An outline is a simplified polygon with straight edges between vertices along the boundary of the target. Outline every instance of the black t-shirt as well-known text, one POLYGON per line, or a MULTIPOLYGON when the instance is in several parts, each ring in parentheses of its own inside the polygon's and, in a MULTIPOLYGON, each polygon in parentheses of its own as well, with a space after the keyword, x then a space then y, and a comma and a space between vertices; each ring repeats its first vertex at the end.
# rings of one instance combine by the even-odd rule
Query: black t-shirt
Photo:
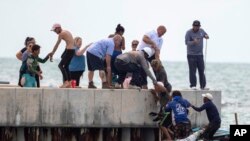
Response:
POLYGON ((28 49, 25 47, 21 49, 21 53, 23 53, 28 49))

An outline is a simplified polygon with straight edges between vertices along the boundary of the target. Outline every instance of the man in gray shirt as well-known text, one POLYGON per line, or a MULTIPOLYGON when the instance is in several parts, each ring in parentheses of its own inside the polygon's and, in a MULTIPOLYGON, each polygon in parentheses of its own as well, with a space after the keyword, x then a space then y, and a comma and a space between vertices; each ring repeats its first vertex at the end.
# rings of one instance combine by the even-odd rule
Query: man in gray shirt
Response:
POLYGON ((162 89, 166 89, 162 86, 158 86, 157 81, 150 71, 149 68, 148 62, 147 62, 146 58, 151 58, 154 53, 150 47, 146 47, 139 51, 132 51, 122 54, 118 56, 117 57, 115 61, 115 66, 118 71, 119 78, 118 79, 118 83, 121 84, 122 84, 125 78, 127 73, 132 73, 132 80, 130 81, 130 85, 140 87, 142 87, 147 82, 143 81, 148 75, 153 82, 154 86, 159 88, 162 89))
POLYGON ((200 87, 201 89, 205 89, 206 84, 206 80, 204 72, 205 68, 203 56, 203 38, 208 39, 209 39, 209 37, 206 32, 202 29, 200 27, 200 21, 196 20, 193 23, 193 28, 187 31, 186 34, 185 39, 185 43, 187 46, 187 56, 189 68, 189 74, 190 86, 192 89, 196 89, 196 71, 198 68, 199 75, 200 87))

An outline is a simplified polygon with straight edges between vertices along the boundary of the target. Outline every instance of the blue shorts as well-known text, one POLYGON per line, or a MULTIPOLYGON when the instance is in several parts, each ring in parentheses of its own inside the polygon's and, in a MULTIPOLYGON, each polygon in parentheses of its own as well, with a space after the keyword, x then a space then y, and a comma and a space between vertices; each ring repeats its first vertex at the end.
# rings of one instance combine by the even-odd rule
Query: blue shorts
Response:
POLYGON ((25 85, 24 83, 23 87, 36 87, 36 81, 35 77, 27 73, 26 73, 21 76, 25 78, 25 85))

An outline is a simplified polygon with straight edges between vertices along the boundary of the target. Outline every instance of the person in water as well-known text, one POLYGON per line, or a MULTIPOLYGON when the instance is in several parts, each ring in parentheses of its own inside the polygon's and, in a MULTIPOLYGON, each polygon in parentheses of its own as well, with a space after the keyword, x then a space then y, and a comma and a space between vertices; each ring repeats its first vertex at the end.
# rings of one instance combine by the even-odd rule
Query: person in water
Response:
POLYGON ((197 107, 193 105, 191 106, 195 111, 202 112, 200 111, 206 110, 208 121, 209 119, 209 123, 205 128, 205 130, 203 134, 202 135, 203 138, 207 140, 213 140, 213 136, 220 127, 221 123, 221 119, 217 108, 213 102, 212 103, 213 98, 212 94, 208 93, 204 94, 202 94, 204 104, 200 107, 197 107))

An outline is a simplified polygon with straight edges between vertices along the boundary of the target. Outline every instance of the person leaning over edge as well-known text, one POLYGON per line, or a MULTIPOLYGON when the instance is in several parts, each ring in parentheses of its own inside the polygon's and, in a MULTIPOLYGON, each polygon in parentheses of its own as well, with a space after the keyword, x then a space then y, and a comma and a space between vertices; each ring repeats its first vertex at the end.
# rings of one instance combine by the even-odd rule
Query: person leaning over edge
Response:
POLYGON ((118 77, 118 82, 121 86, 122 85, 124 81, 127 74, 128 73, 132 73, 132 81, 131 79, 130 84, 129 88, 140 88, 147 83, 146 79, 148 75, 151 80, 152 80, 155 87, 157 88, 164 89, 165 91, 165 87, 163 86, 158 85, 156 80, 150 71, 148 63, 146 59, 152 56, 154 52, 150 47, 147 47, 140 51, 133 51, 127 52, 118 56, 117 57, 115 61, 115 66, 118 71, 119 79, 118 77))
POLYGON ((160 59, 160 51, 162 47, 163 42, 163 38, 162 37, 166 32, 167 30, 165 26, 161 25, 159 26, 158 26, 157 30, 153 30, 149 32, 144 35, 142 40, 139 45, 138 50, 142 50, 145 47, 150 47, 154 49, 155 50, 155 54, 151 57, 147 59, 150 63, 153 59, 160 59))
POLYGON ((205 68, 203 57, 203 38, 208 39, 209 39, 209 37, 207 33, 201 28, 200 27, 200 21, 196 20, 193 23, 193 27, 186 32, 185 39, 185 43, 187 46, 187 57, 189 68, 189 74, 190 88, 195 90, 197 81, 196 78, 196 70, 198 69, 199 74, 200 88, 202 89, 206 89, 206 80, 204 72, 205 68))
POLYGON ((87 55, 88 74, 89 83, 88 88, 97 88, 94 84, 93 79, 95 70, 99 70, 99 75, 101 79, 102 83, 102 88, 111 88, 111 84, 110 79, 106 79, 109 78, 111 78, 111 57, 113 53, 115 46, 119 46, 122 40, 122 38, 120 35, 116 35, 112 38, 108 38, 100 40, 90 45, 90 46, 87 50, 86 57, 87 55), (106 69, 107 73, 107 78, 105 74, 105 69, 106 69), (106 67, 105 68, 105 63, 106 63, 106 67))

